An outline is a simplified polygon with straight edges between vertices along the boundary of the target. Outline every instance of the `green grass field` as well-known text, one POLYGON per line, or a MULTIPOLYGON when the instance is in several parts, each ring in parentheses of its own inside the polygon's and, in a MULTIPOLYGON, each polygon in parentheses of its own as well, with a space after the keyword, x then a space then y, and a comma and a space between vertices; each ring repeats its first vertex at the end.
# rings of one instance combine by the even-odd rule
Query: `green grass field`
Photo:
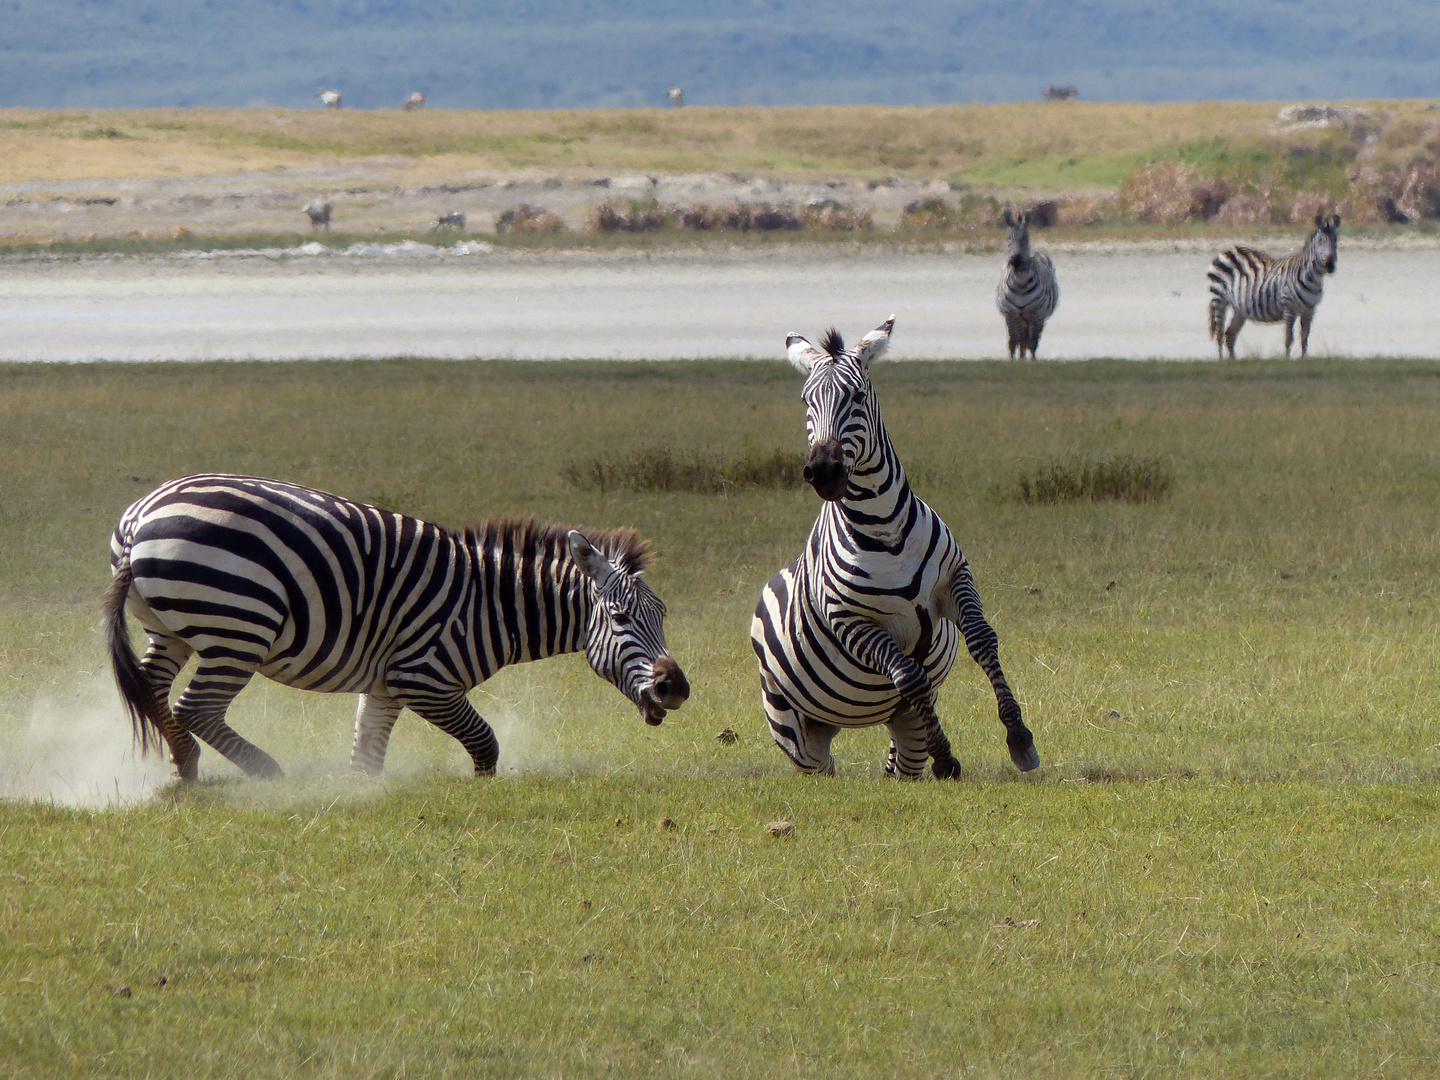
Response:
POLYGON ((761 456, 804 443, 798 376, 782 365, 397 362, 0 367, 0 773, 129 744, 120 711, 103 716, 105 673, 95 603, 107 576, 107 535, 126 504, 164 479, 205 468, 283 476, 453 524, 504 513, 641 529, 660 552, 651 579, 670 608, 669 643, 693 682, 693 699, 654 730, 575 656, 506 671, 471 696, 502 733, 501 776, 477 783, 459 746, 407 713, 397 728, 386 781, 351 778, 346 768, 354 702, 255 683, 237 701, 231 720, 290 771, 281 783, 249 782, 207 750, 200 785, 115 812, 0 802, 0 1073, 9 1076, 1046 1076, 1433 1076, 1440 1037, 1440 722, 1435 712, 1440 540, 1440 363, 889 364, 875 370, 887 423, 918 491, 942 512, 966 550, 1046 767, 1022 780, 1010 765, 984 677, 963 660, 943 690, 940 712, 967 773, 961 784, 898 785, 881 779, 882 730, 837 737, 838 779, 798 778, 765 733, 747 627, 759 584, 798 552, 818 504, 808 489, 731 487, 720 494, 577 488, 575 463, 666 447, 680 455, 761 456), (1158 501, 1023 504, 1010 493, 1038 468, 1125 456, 1163 462, 1173 482, 1158 501), (795 822, 787 840, 765 832, 772 818, 795 822))

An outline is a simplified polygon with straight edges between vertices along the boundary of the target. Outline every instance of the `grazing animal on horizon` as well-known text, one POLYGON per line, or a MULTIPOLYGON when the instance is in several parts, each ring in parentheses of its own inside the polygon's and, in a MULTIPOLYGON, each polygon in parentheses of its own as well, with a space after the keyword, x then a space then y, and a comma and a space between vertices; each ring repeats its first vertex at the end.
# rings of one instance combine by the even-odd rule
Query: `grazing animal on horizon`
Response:
POLYGON ((338 109, 342 108, 342 96, 339 91, 331 89, 317 90, 314 96, 320 99, 324 107, 338 109))
POLYGON ((1030 210, 1025 210, 1017 217, 1008 206, 1004 211, 1003 221, 1008 231, 1007 240, 1006 270, 997 291, 997 306, 1007 325, 1009 357, 1015 359, 1017 350, 1022 361, 1028 348, 1032 360, 1036 358, 1036 350, 1045 324, 1058 305, 1059 291, 1052 260, 1046 254, 1033 254, 1030 248, 1029 227, 1032 217, 1030 210))
POLYGON ((298 689, 360 694, 351 764, 357 770, 379 775, 396 717, 407 706, 466 747, 477 775, 494 773, 499 750, 496 736, 465 695, 504 666, 584 649, 593 670, 630 698, 647 724, 657 725, 689 697, 688 681, 665 647, 664 605, 639 575, 654 561, 651 549, 633 530, 576 529, 509 520, 483 521, 461 532, 294 484, 244 476, 196 475, 169 482, 131 505, 121 517, 111 539, 113 577, 102 604, 113 672, 142 751, 164 739, 181 780, 196 779, 201 738, 252 777, 280 776, 276 761, 228 727, 225 710, 256 672, 298 689), (149 644, 141 660, 134 655, 125 619, 127 609, 144 626, 149 644), (199 666, 171 709, 169 689, 191 655, 199 666))
POLYGON ((1078 89, 1072 85, 1061 86, 1052 84, 1043 89, 1041 95, 1045 101, 1067 101, 1078 96, 1078 89))
POLYGON ((666 89, 666 98, 670 106, 678 108, 683 106, 683 89, 677 86, 671 86, 666 89))
POLYGON ((410 93, 404 103, 404 107, 406 111, 411 111, 424 108, 426 99, 424 93, 419 91, 415 91, 410 93))
POLYGON ((302 210, 309 217, 313 231, 322 228, 328 233, 330 228, 333 205, 327 201, 322 203, 317 200, 307 204, 302 210))
POLYGON ((957 657, 959 635, 992 684, 1012 761, 1024 772, 1038 767, 1039 755, 1000 665, 997 636, 985 617, 967 560, 942 519, 911 490, 882 420, 868 368, 888 348, 893 316, 849 351, 833 328, 817 348, 798 334, 787 337, 788 359, 807 376, 802 396, 806 404, 809 453, 803 475, 824 502, 800 559, 774 576, 762 591, 752 623, 751 640, 759 661, 763 705, 773 738, 801 771, 834 775, 831 741, 839 729, 884 724, 892 735, 885 773, 918 780, 929 757, 936 778, 959 778, 960 770, 936 714, 936 695, 957 657))
POLYGON ((1315 217, 1315 229, 1299 251, 1277 258, 1255 248, 1235 246, 1214 259, 1207 276, 1210 282, 1209 335, 1216 342, 1220 359, 1235 357, 1235 340, 1247 319, 1262 323, 1284 322, 1286 359, 1290 359, 1295 323, 1299 319, 1301 358, 1307 357, 1310 327, 1317 307, 1323 297, 1324 277, 1336 271, 1340 214, 1320 214, 1315 217), (1226 322, 1227 308, 1233 309, 1233 317, 1227 329, 1226 322))
POLYGON ((463 232, 466 228, 467 217, 463 212, 451 211, 441 215, 431 227, 432 232, 453 228, 463 232))

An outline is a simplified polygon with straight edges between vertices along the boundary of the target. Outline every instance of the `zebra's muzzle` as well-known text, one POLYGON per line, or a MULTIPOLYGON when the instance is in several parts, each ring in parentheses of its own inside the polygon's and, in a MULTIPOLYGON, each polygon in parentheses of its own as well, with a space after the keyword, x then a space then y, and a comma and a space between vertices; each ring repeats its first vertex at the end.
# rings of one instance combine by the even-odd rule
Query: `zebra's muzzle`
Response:
POLYGON ((848 484, 849 470, 845 463, 843 450, 838 440, 828 439, 816 443, 812 446, 802 473, 803 478, 821 498, 827 501, 837 501, 844 496, 848 484))
POLYGON ((657 726, 662 722, 668 712, 679 708, 690 696, 690 687, 688 681, 678 663, 666 655, 652 663, 653 682, 643 693, 640 708, 641 714, 647 724, 657 726))

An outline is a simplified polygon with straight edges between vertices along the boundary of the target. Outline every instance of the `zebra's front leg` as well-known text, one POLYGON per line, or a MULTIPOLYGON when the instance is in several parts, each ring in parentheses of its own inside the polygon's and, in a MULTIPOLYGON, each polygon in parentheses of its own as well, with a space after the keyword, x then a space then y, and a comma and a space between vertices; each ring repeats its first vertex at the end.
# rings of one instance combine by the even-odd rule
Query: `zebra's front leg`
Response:
POLYGON ((927 759, 933 760, 932 771, 936 779, 960 779, 961 765, 954 757, 948 740, 933 709, 928 712, 906 706, 897 711, 886 725, 892 735, 885 771, 888 776, 897 776, 904 779, 919 779, 927 759))
POLYGON ((952 762, 955 775, 960 768, 951 755, 949 744, 940 727, 935 705, 936 691, 924 667, 902 651, 899 645, 884 627, 856 618, 835 627, 837 634, 849 653, 874 670, 885 674, 892 680, 904 703, 889 722, 894 725, 900 716, 913 714, 914 720, 909 724, 890 728, 894 747, 893 762, 887 762, 887 770, 904 778, 918 778, 927 754, 937 758, 937 777, 949 772, 952 762), (907 753, 906 743, 897 732, 912 732, 918 738, 917 749, 907 753), (918 766, 913 764, 915 753, 920 753, 918 766))
POLYGON ((352 748, 351 769, 372 776, 379 776, 383 771, 388 742, 402 706, 396 699, 380 694, 359 694, 354 742, 352 748))
POLYGON ((494 775, 498 759, 498 742, 492 729, 467 700, 463 692, 457 691, 452 695, 443 697, 403 698, 400 702, 461 743, 472 758, 475 775, 494 775))
POLYGON ((1286 313, 1284 317, 1284 343, 1285 359, 1290 359, 1292 346, 1294 337, 1294 331, 1295 315, 1291 313, 1286 313))
POLYGON ((1043 320, 1034 320, 1029 325, 1027 343, 1032 361, 1037 359, 1036 351, 1044 328, 1044 324, 1043 320))
POLYGON ((1314 310, 1312 309, 1301 314, 1300 319, 1300 336, 1301 358, 1304 359, 1308 356, 1308 341, 1311 325, 1314 315, 1314 310))
POLYGON ((959 568, 952 583, 954 599, 958 612, 958 623, 972 658, 984 671, 996 696, 999 719, 1007 730, 1006 742, 1012 761, 1021 772, 1031 771, 1039 766, 1040 760, 1034 745, 1033 735, 1023 721, 1022 712, 1007 682, 998 657, 998 637, 984 616, 983 609, 968 563, 962 556, 959 568))
POLYGON ((836 767, 829 747, 838 728, 833 725, 807 719, 781 692, 779 687, 762 671, 762 699, 769 728, 773 739, 799 771, 811 774, 834 776, 836 767))

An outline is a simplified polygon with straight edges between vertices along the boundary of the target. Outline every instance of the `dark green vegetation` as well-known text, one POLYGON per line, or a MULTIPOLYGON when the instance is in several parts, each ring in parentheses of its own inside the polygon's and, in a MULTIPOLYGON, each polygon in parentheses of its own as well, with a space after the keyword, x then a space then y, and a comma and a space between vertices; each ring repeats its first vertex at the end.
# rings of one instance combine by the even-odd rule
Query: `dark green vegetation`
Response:
POLYGON ((1074 83, 1091 100, 1292 99, 1298 97, 1404 97, 1435 92, 1430 61, 1440 48, 1433 11, 1418 0, 1385 0, 1365 5, 1313 0, 1300 18, 1287 0, 1255 0, 1242 8, 1111 0, 1097 6, 1022 0, 1001 7, 972 1, 909 0, 881 9, 853 0, 794 0, 785 4, 740 0, 689 7, 625 0, 599 5, 572 0, 540 0, 522 5, 479 5, 448 0, 260 0, 241 6, 184 4, 173 0, 14 0, 7 8, 0 95, 8 102, 47 106, 310 104, 316 85, 339 87, 348 106, 397 108, 411 89, 425 89, 433 107, 533 108, 662 105, 667 84, 680 84, 690 104, 831 104, 1033 100, 1047 83, 1074 83))
POLYGON ((1015 498, 1024 503, 1056 503, 1080 500, 1108 500, 1142 503, 1163 497, 1173 484, 1173 472, 1162 460, 1124 455, 1092 460, 1053 461, 1022 473, 1011 489, 1015 498))
POLYGON ((603 492, 623 490, 642 492, 679 491, 721 493, 740 487, 780 486, 794 488, 801 486, 805 454, 798 450, 775 449, 761 455, 748 448, 730 456, 712 451, 695 451, 679 455, 667 446, 655 446, 618 454, 585 458, 568 463, 565 472, 567 478, 579 489, 603 492))
POLYGON ((837 737, 838 781, 795 778, 765 734, 746 629, 760 581, 797 554, 818 504, 806 490, 737 486, 720 494, 576 489, 566 465, 667 445, 678 459, 798 451, 804 438, 799 376, 779 364, 548 364, 396 362, 0 367, 0 753, 23 754, 31 699, 71 688, 103 677, 94 603, 106 577, 106 536, 124 505, 163 479, 207 467, 280 475, 453 523, 505 513, 638 528, 655 542, 671 646, 693 680, 694 698, 654 730, 576 657, 506 671, 473 696, 502 732, 502 777, 476 784, 457 745, 407 714, 397 727, 388 782, 344 775, 354 701, 252 685, 231 712, 236 727, 276 755, 292 777, 274 784, 239 781, 207 751, 208 782, 119 813, 0 804, 0 1067, 7 1075, 232 1076, 732 1076, 1425 1076, 1439 1040, 1440 725, 1434 713, 1440 555, 1440 364, 1378 361, 1226 364, 880 364, 875 373, 883 411, 915 487, 943 513, 966 549, 1046 767, 1021 781, 1008 763, 988 686, 963 660, 940 701, 966 780, 901 787, 879 779, 882 732, 837 737), (1175 483, 1160 501, 1022 504, 1003 494, 1035 461, 1086 462, 1127 455, 1170 462, 1175 483), (765 833, 772 818, 796 823, 785 841, 765 833))

